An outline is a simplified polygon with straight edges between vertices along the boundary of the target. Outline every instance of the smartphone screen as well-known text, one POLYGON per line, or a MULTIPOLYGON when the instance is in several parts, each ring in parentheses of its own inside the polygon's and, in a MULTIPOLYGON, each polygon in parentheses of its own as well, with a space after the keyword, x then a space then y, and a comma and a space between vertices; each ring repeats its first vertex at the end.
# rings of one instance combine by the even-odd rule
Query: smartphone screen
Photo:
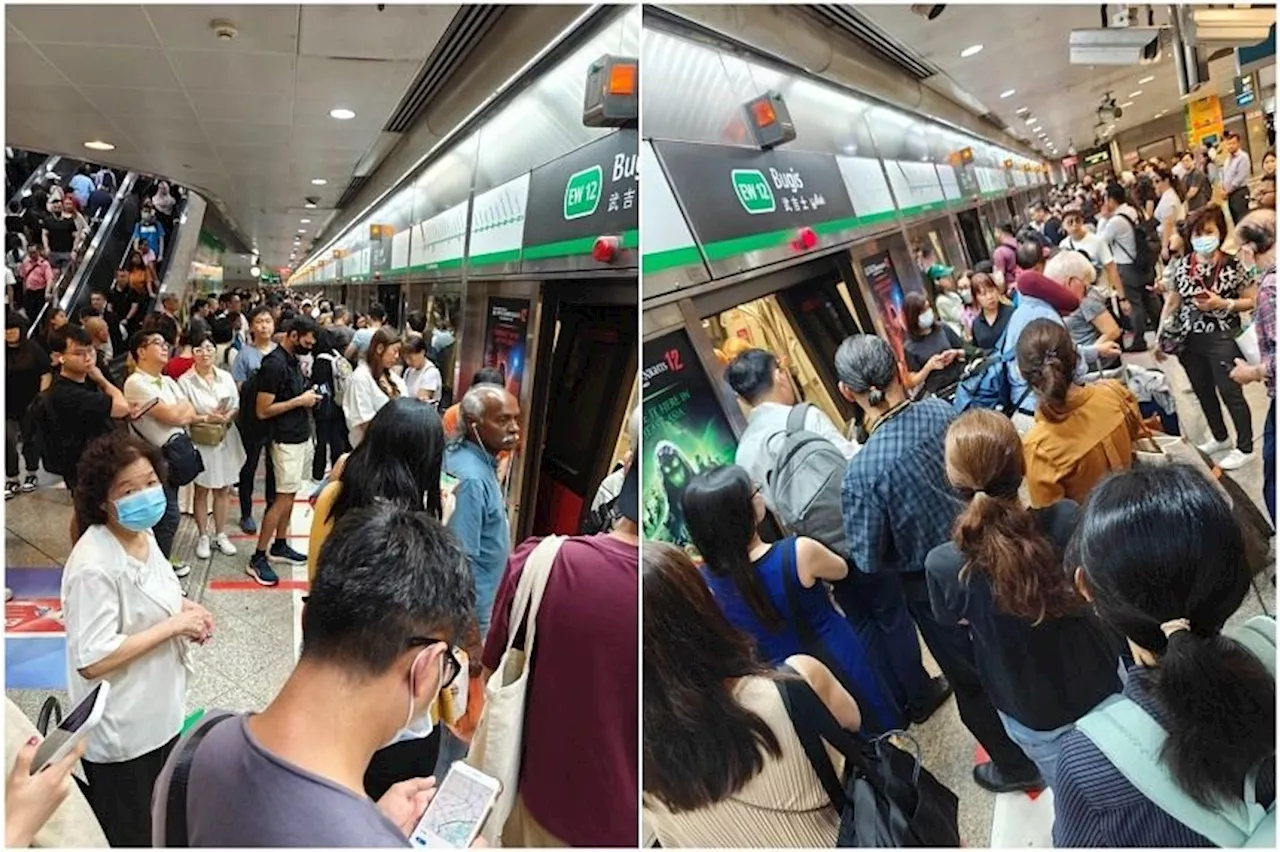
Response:
POLYGON ((57 728, 48 735, 38 748, 31 765, 31 774, 35 775, 51 762, 63 747, 69 744, 90 719, 102 688, 100 683, 74 707, 57 728))
POLYGON ((410 838, 411 845, 420 848, 466 848, 474 841, 495 801, 501 786, 498 781, 458 761, 453 765, 410 838))

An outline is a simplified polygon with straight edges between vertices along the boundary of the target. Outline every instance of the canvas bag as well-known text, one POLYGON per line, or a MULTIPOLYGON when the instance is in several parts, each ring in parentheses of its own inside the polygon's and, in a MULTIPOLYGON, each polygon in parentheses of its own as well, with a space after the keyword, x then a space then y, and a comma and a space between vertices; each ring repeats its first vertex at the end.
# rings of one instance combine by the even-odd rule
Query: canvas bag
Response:
MULTIPOLYGON (((1267 809, 1255 801, 1258 767, 1246 777, 1243 800, 1226 809, 1208 809, 1196 802, 1176 782, 1160 759, 1160 753, 1167 735, 1164 729, 1136 703, 1122 695, 1115 695, 1084 716, 1075 725, 1143 795, 1179 822, 1223 848, 1276 848, 1275 805, 1267 809)), ((1239 642, 1262 662, 1274 677, 1276 656, 1275 619, 1267 616, 1256 616, 1240 627, 1223 630, 1224 635, 1239 642)))
POLYGON ((551 568, 565 538, 560 536, 549 536, 541 541, 527 558, 512 602, 507 645, 498 666, 485 685, 485 704, 466 762, 473 767, 499 780, 502 787, 481 834, 491 846, 500 845, 501 834, 517 798, 522 754, 526 699, 531 675, 530 662, 533 655, 538 611, 549 579, 551 568), (523 648, 513 646, 521 625, 525 625, 523 648))
POLYGON ((804 428, 805 419, 812 404, 803 403, 793 406, 788 415, 786 428, 776 462, 767 475, 767 483, 775 511, 782 522, 794 534, 816 539, 838 554, 846 554, 841 491, 848 460, 831 441, 804 428))

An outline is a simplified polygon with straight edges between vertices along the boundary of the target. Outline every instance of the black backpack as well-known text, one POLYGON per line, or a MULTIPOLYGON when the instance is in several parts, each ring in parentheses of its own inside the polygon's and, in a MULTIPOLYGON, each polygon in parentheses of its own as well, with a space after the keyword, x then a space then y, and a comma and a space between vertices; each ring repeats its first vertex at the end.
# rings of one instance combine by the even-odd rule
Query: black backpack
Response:
MULTIPOLYGON (((1145 272, 1154 272, 1156 257, 1160 254, 1161 244, 1154 219, 1145 219, 1140 222, 1136 222, 1127 215, 1117 212, 1116 214, 1130 225, 1134 235, 1135 253, 1129 260, 1135 267, 1145 272)), ((1123 254, 1128 254, 1127 250, 1118 241, 1117 246, 1123 254)))
POLYGON ((29 433, 36 436, 40 454, 40 460, 46 472, 58 476, 66 476, 65 450, 61 437, 66 433, 59 428, 52 409, 51 398, 52 388, 38 393, 33 399, 26 413, 29 433))
POLYGON ((237 426, 242 436, 259 436, 263 433, 265 425, 256 415, 256 402, 259 384, 258 379, 261 367, 252 371, 240 387, 239 402, 239 408, 237 418, 237 426))

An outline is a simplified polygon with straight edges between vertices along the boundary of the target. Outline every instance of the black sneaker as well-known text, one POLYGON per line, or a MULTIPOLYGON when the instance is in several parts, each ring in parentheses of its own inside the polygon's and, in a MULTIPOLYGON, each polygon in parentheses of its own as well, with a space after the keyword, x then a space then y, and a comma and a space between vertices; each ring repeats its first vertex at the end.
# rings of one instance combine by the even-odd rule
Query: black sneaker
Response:
POLYGON ((28 474, 25 478, 22 484, 21 489, 23 493, 30 493, 35 491, 38 487, 38 477, 34 474, 28 474))
POLYGON ((274 559, 288 561, 293 563, 304 564, 308 561, 308 557, 291 548, 286 542, 278 541, 271 546, 269 553, 270 557, 274 559))
POLYGON ((270 587, 278 585, 279 577, 273 569, 265 555, 255 554, 246 569, 246 573, 261 585, 270 587))
POLYGON ((10 500, 17 496, 20 492, 20 484, 15 480, 6 481, 5 488, 5 500, 10 500))
POLYGON ((1008 776, 991 761, 984 763, 974 767, 973 772, 973 777, 976 783, 984 789, 994 793, 1025 792, 1034 792, 1044 789, 1044 782, 1038 771, 1033 769, 1033 774, 1027 777, 1019 778, 1008 776))
POLYGON ((944 674, 933 678, 934 696, 928 705, 918 708, 909 708, 907 714, 912 724, 919 725, 927 721, 947 700, 953 693, 953 688, 944 674))
POLYGON ((258 532, 257 526, 253 518, 249 516, 241 518, 240 525, 241 530, 246 534, 252 535, 258 532))

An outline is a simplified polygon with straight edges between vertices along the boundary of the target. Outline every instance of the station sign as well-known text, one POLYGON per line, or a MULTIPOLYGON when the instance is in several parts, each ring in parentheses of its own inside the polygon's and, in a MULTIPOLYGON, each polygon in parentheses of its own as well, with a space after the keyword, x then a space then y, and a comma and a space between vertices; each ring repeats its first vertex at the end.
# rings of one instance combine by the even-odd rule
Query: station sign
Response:
POLYGON ((410 268, 416 271, 441 271, 461 266, 466 239, 468 202, 464 201, 413 227, 410 243, 410 268))
POLYGON ((1255 78, 1255 74, 1248 74, 1233 78, 1233 93, 1237 107, 1244 107, 1252 104, 1256 101, 1255 78))
POLYGON ((709 276, 698 248, 663 171, 659 166, 651 141, 642 141, 640 151, 640 170, 646 176, 642 186, 641 231, 644 235, 642 260, 644 294, 646 298, 708 280, 709 276))
MULTIPOLYGON (((602 137, 552 162, 533 170, 527 177, 523 215, 522 258, 532 260, 591 254, 595 240, 603 235, 621 235, 624 248, 635 249, 638 244, 639 202, 638 131, 622 129, 602 137)), ((497 199, 486 199, 486 204, 501 204, 497 199)), ((517 196, 519 187, 511 187, 517 196)))
POLYGON ((473 266, 489 266, 516 262, 520 259, 531 175, 527 173, 478 195, 473 200, 468 253, 469 264, 473 266))

